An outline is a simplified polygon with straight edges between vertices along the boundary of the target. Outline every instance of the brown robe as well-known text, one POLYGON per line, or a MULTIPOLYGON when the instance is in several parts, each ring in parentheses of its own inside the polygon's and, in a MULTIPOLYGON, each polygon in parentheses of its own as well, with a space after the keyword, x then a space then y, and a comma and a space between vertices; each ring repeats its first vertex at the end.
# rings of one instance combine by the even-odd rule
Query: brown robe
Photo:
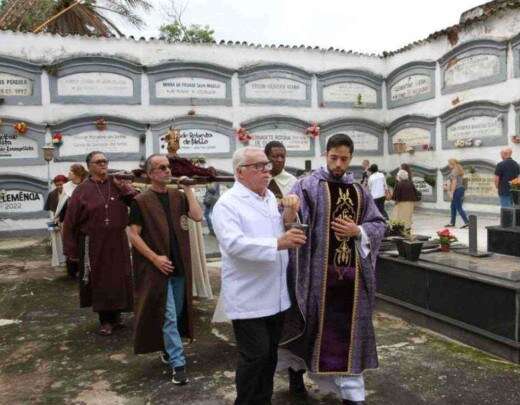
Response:
POLYGON ((90 178, 77 187, 68 201, 68 206, 63 226, 64 248, 64 254, 69 258, 79 258, 80 300, 80 307, 92 306, 95 312, 106 311, 131 311, 133 306, 133 294, 129 243, 126 232, 126 227, 128 223, 128 211, 127 204, 132 198, 135 193, 132 189, 121 190, 115 184, 111 176, 102 183, 96 183, 90 178), (104 206, 108 199, 108 224, 104 223, 107 216, 107 211, 104 206), (90 263, 90 272, 87 265, 87 258, 90 263), (88 256, 86 243, 88 238, 88 256))
MULTIPOLYGON (((166 297, 168 276, 164 275, 147 259, 133 248, 134 282, 135 287, 134 352, 138 354, 164 350, 163 334, 162 330, 166 305, 166 297)), ((185 195, 178 190, 168 189, 171 217, 178 243, 185 274, 185 299, 183 312, 178 322, 179 332, 183 337, 193 338, 192 277, 189 237, 187 218, 188 204, 185 195)), ((157 195, 149 189, 135 198, 144 220, 141 236, 150 249, 159 255, 170 257, 170 240, 168 222, 164 215, 164 209, 157 195)))

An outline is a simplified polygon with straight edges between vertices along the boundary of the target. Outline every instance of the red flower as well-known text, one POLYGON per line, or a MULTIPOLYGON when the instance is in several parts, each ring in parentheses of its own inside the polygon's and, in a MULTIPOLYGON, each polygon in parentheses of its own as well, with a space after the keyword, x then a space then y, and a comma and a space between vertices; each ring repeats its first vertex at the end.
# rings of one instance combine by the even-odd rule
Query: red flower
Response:
POLYGON ((236 130, 236 135, 239 141, 243 143, 247 143, 248 141, 252 139, 252 137, 245 128, 241 127, 236 130))
POLYGON ((315 122, 311 124, 311 126, 306 129, 306 134, 310 135, 315 138, 319 137, 320 135, 320 128, 316 122, 315 122))

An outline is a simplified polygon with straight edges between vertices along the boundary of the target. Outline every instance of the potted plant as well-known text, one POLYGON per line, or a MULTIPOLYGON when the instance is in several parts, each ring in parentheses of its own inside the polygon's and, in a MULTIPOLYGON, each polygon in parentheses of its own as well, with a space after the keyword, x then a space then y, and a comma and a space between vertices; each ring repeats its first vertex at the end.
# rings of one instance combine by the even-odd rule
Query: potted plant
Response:
POLYGON ((437 231, 437 236, 438 234, 441 250, 441 251, 445 252, 449 252, 451 243, 457 241, 457 238, 451 233, 449 229, 446 228, 439 231, 437 231))
POLYGON ((510 189, 513 203, 516 207, 520 205, 520 177, 518 177, 510 182, 510 189))
POLYGON ((409 236, 410 232, 410 228, 406 226, 405 222, 403 221, 393 219, 388 221, 387 228, 385 235, 387 237, 391 237, 391 239, 395 244, 399 254, 399 256, 405 257, 405 252, 404 247, 403 240, 409 236))

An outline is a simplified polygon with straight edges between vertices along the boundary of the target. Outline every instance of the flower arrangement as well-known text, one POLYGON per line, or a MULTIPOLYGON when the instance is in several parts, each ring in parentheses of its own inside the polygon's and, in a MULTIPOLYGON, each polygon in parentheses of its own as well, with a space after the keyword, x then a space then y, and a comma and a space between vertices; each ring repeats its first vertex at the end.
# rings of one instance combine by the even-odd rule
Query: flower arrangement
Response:
POLYGON ((387 222, 387 229, 385 235, 386 236, 397 236, 406 237, 406 238, 410 237, 410 231, 411 231, 410 227, 407 227, 405 222, 400 220, 394 219, 392 219, 387 222))
POLYGON ((236 135, 238 139, 240 142, 245 144, 249 142, 252 138, 252 137, 246 129, 242 127, 241 127, 236 130, 236 135))
POLYGON ((306 130, 305 134, 312 136, 310 137, 316 138, 320 136, 320 128, 316 122, 313 122, 306 130))
POLYGON ((24 122, 18 122, 14 124, 13 127, 17 134, 22 135, 23 135, 27 132, 28 128, 27 124, 24 122))
POLYGON ((59 132, 57 132, 53 134, 51 140, 52 141, 52 145, 56 147, 60 147, 63 143, 63 135, 59 132))
POLYGON ((457 241, 457 238, 451 233, 449 229, 446 228, 441 230, 437 231, 437 233, 441 247, 441 250, 446 251, 448 251, 451 244, 452 243, 457 241))
POLYGON ((100 131, 103 131, 107 129, 107 125, 108 125, 107 121, 103 118, 100 118, 96 120, 95 123, 96 128, 100 131))

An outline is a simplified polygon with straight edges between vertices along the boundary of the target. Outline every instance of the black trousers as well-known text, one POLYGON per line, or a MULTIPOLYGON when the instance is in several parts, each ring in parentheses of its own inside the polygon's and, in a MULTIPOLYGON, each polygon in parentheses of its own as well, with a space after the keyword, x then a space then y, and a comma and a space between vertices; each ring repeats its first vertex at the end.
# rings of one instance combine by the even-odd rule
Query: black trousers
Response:
POLYGON ((384 196, 373 200, 375 203, 378 209, 385 219, 389 219, 388 215, 385 209, 385 203, 386 199, 384 196))
POLYGON ((115 324, 118 320, 119 322, 120 315, 120 311, 99 311, 98 313, 99 317, 99 321, 101 324, 106 323, 115 324))
POLYGON ((277 353, 283 325, 284 313, 279 313, 272 316, 251 319, 233 320, 232 323, 239 353, 238 365, 236 372, 236 383, 237 397, 234 405, 270 405, 273 391, 273 380, 278 358, 277 353))

